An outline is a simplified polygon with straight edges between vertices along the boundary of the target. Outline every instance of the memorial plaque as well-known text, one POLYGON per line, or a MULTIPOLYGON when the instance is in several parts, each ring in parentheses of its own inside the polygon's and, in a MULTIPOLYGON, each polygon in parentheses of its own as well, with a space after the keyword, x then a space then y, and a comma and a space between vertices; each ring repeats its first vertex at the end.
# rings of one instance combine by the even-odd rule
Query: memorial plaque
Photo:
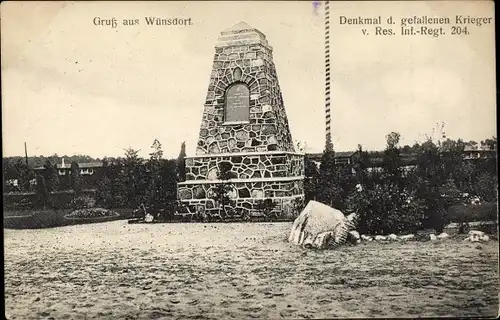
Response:
POLYGON ((226 95, 226 103, 225 118, 225 122, 240 122, 249 121, 249 102, 250 100, 248 87, 244 84, 235 84, 228 89, 226 95))

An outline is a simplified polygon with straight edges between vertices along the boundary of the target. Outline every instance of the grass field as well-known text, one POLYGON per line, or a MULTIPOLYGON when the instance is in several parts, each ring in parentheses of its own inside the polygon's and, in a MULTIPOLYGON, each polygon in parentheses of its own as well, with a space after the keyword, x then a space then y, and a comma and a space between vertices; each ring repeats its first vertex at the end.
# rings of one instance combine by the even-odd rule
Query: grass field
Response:
POLYGON ((98 317, 108 319, 150 319, 159 318, 206 319, 376 317, 458 316, 496 316, 498 312, 498 243, 494 241, 481 244, 464 242, 460 239, 450 239, 437 242, 371 243, 343 247, 335 251, 310 251, 295 247, 286 242, 291 223, 215 224, 180 224, 128 225, 125 220, 105 223, 33 230, 5 230, 5 303, 7 319, 37 319, 41 318, 68 319, 98 317))

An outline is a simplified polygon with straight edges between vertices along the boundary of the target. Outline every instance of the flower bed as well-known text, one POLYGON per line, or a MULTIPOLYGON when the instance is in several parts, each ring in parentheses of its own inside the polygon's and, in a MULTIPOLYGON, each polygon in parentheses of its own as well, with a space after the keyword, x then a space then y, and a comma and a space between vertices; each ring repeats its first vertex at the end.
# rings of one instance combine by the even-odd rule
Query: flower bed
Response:
POLYGON ((120 215, 119 214, 110 210, 99 208, 87 208, 85 209, 78 209, 73 211, 65 216, 65 218, 70 219, 93 219, 106 218, 117 217, 120 215))

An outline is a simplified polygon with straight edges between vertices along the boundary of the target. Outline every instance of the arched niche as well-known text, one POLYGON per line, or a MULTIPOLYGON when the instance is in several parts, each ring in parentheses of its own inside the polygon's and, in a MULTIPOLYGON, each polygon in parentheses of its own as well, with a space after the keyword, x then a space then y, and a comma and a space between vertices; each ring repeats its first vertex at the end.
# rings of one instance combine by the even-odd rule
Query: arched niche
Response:
POLYGON ((250 114, 250 91, 248 86, 244 83, 240 82, 236 82, 228 87, 226 91, 225 97, 224 114, 224 122, 228 124, 234 123, 249 122, 250 114))
POLYGON ((240 81, 242 76, 242 72, 241 68, 237 67, 236 67, 233 72, 233 79, 237 81, 240 81))

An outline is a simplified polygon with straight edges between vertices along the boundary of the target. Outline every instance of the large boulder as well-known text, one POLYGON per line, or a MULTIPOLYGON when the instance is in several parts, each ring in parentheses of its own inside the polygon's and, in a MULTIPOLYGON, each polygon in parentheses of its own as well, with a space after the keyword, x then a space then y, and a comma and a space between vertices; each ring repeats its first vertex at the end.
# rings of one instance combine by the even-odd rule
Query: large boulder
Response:
POLYGON ((356 215, 354 214, 347 217, 339 210, 333 208, 321 203, 314 201, 310 201, 298 217, 294 221, 289 237, 289 242, 294 244, 312 247, 320 249, 324 248, 329 244, 337 245, 345 243, 349 235, 349 232, 353 230, 355 226, 356 215))

